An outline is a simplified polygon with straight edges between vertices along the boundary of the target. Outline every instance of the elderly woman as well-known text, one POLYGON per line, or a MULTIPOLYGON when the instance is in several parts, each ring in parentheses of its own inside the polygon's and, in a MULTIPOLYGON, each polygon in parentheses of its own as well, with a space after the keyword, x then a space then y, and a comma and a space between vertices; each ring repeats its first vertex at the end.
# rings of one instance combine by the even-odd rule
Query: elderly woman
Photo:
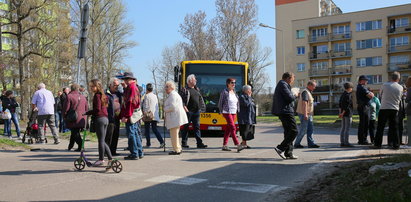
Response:
POLYGON ((80 131, 85 128, 86 124, 86 118, 87 118, 84 114, 88 109, 88 103, 85 97, 79 93, 79 85, 75 83, 71 85, 71 91, 67 96, 62 106, 62 115, 65 119, 67 116, 67 114, 70 109, 75 110, 77 114, 77 119, 74 121, 65 123, 65 127, 70 128, 71 134, 68 147, 68 152, 74 147, 74 143, 78 144, 77 145, 77 149, 74 151, 81 151, 82 140, 81 136, 80 131))
POLYGON ((175 90, 175 83, 172 81, 167 81, 165 86, 165 90, 168 95, 167 99, 165 101, 164 106, 165 118, 165 122, 166 126, 170 131, 171 140, 174 151, 170 152, 169 151, 169 155, 180 155, 182 151, 178 136, 181 125, 188 123, 187 115, 183 107, 182 99, 179 94, 175 90))
POLYGON ((251 97, 252 93, 252 88, 248 85, 244 85, 243 87, 243 91, 242 95, 239 96, 240 109, 238 113, 238 121, 240 132, 241 138, 242 136, 242 141, 241 145, 246 148, 248 149, 252 148, 247 145, 247 141, 250 140, 254 139, 255 128, 256 120, 256 107, 253 98, 251 97))
POLYGON ((7 92, 6 90, 5 96, 2 101, 2 105, 3 111, 9 110, 9 111, 11 115, 11 119, 5 120, 4 121, 5 128, 4 133, 6 135, 11 139, 12 138, 11 127, 11 123, 13 122, 15 126, 17 135, 18 138, 21 139, 20 132, 19 122, 17 114, 16 109, 19 105, 16 101, 13 95, 13 91, 9 90, 7 92))
POLYGON ((239 104, 239 100, 238 96, 235 92, 235 88, 236 80, 233 78, 228 78, 226 81, 226 88, 221 92, 219 101, 218 105, 220 113, 222 113, 227 123, 225 130, 222 151, 232 151, 227 147, 229 137, 231 136, 235 145, 237 146, 237 153, 244 149, 244 148, 239 142, 236 136, 236 130, 235 121, 237 113, 240 109, 239 104))

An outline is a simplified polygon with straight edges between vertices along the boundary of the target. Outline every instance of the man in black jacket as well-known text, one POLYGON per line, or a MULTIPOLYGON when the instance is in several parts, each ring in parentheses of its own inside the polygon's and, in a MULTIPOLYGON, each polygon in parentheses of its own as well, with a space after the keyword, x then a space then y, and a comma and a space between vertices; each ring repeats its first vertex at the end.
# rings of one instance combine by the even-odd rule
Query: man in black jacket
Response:
POLYGON ((282 123, 284 130, 284 139, 281 144, 274 148, 281 158, 286 159, 294 159, 298 158, 293 154, 293 148, 292 144, 294 140, 298 133, 296 121, 294 117, 294 102, 298 94, 291 91, 291 84, 293 84, 295 77, 294 73, 289 72, 285 72, 282 77, 282 80, 279 81, 275 89, 275 92, 273 98, 273 102, 272 113, 277 116, 278 116, 282 123))

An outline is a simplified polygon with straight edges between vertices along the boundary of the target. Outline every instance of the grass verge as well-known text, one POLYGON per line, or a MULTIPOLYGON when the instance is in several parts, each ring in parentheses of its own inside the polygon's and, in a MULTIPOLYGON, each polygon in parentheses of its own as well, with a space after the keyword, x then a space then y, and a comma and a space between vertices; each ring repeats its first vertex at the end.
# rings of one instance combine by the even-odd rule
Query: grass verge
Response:
MULTIPOLYGON (((94 142, 98 141, 98 139, 96 133, 90 133, 88 130, 87 133, 86 140, 89 141, 94 142)), ((61 133, 59 133, 60 138, 65 139, 70 139, 71 134, 70 130, 69 132, 61 133)), ((84 134, 83 132, 82 132, 80 132, 82 139, 84 134)))
POLYGON ((385 163, 390 163, 411 162, 411 154, 397 154, 397 155, 375 160, 355 162, 339 167, 333 172, 306 189, 292 201, 375 201, 411 201, 411 178, 408 174, 408 172, 411 168, 411 166, 390 171, 383 171, 381 170, 373 174, 369 173, 369 168, 375 165, 382 165, 385 163))
POLYGON ((27 150, 31 149, 31 147, 25 144, 8 139, 2 138, 0 140, 0 150, 27 150))

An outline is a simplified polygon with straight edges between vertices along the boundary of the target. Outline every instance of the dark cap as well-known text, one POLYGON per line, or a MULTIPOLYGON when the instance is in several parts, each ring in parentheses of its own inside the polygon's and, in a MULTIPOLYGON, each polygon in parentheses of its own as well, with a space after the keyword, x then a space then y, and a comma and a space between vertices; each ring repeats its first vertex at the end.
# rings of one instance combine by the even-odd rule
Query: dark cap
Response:
POLYGON ((363 80, 367 80, 368 82, 368 78, 364 75, 361 75, 358 80, 359 81, 363 80))
POLYGON ((124 72, 122 79, 131 79, 136 80, 136 79, 133 74, 132 72, 124 72))

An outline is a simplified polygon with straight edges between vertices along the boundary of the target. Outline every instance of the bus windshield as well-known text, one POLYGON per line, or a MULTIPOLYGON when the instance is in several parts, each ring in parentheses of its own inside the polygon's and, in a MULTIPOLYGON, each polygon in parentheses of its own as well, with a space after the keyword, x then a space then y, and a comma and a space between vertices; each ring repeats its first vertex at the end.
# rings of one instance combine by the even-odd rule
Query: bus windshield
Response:
POLYGON ((246 83, 244 81, 245 69, 244 65, 222 64, 186 64, 186 76, 193 74, 196 76, 197 82, 197 86, 200 90, 205 102, 206 106, 206 112, 218 112, 218 104, 219 98, 221 91, 226 88, 226 78, 236 78, 236 85, 235 89, 238 94, 241 93, 242 86, 246 83))

